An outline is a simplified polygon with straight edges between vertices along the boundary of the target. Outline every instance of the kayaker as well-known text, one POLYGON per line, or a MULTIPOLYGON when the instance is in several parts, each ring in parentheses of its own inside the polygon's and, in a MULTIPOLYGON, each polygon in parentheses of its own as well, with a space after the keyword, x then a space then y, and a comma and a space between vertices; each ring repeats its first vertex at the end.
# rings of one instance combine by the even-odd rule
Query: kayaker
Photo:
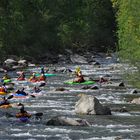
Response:
POLYGON ((5 95, 2 99, 1 103, 0 101, 0 106, 5 105, 9 105, 10 103, 9 102, 5 97, 5 95))
POLYGON ((109 81, 102 76, 100 76, 99 83, 104 83, 109 81))
POLYGON ((5 85, 5 84, 4 82, 0 88, 0 92, 7 93, 7 89, 5 85))
POLYGON ((45 67, 41 67, 41 74, 44 74, 45 73, 44 68, 45 67))
POLYGON ((38 78, 38 81, 45 81, 46 80, 46 76, 44 74, 40 74, 42 75, 38 78))
POLYGON ((37 78, 34 72, 31 77, 30 76, 29 81, 36 82, 39 80, 37 78))
POLYGON ((29 95, 24 91, 24 89, 23 87, 20 91, 19 88, 15 93, 24 95, 25 96, 29 95))
POLYGON ((84 78, 81 71, 79 67, 75 70, 77 71, 75 72, 77 77, 75 78, 74 82, 76 82, 80 83, 85 82, 84 78))
POLYGON ((31 117, 31 113, 30 115, 26 110, 25 112, 24 105, 20 103, 20 104, 17 105, 20 106, 21 106, 20 111, 20 112, 16 114, 16 116, 17 118, 26 117, 30 118, 31 117))
POLYGON ((41 91, 41 89, 40 88, 35 86, 33 89, 35 93, 37 93, 41 91))
POLYGON ((21 72, 18 78, 16 79, 20 81, 21 80, 25 80, 25 73, 23 72, 21 72))
POLYGON ((4 80, 11 79, 7 72, 6 72, 3 77, 2 80, 4 80))

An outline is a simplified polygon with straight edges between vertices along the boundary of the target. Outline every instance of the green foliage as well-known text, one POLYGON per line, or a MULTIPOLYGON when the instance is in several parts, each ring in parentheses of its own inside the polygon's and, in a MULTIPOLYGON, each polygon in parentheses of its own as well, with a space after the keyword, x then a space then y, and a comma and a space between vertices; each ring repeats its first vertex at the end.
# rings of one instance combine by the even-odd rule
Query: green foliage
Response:
POLYGON ((122 57, 129 60, 133 63, 137 61, 139 61, 140 55, 140 40, 139 36, 140 32, 140 12, 139 8, 140 4, 140 1, 134 0, 133 1, 129 0, 120 0, 119 6, 118 21, 118 25, 119 29, 118 33, 119 39, 119 43, 120 53, 122 57))
POLYGON ((15 54, 20 56, 29 55, 35 56, 37 55, 41 55, 48 51, 52 51, 52 50, 57 52, 67 47, 74 49, 77 48, 85 48, 100 47, 104 46, 105 50, 109 45, 114 47, 115 35, 114 37, 115 28, 115 24, 114 14, 112 10, 111 0, 104 0, 106 1, 100 0, 0 0, 0 47, 1 51, 5 54, 15 54))
POLYGON ((133 83, 134 83, 137 87, 139 83, 138 82, 140 79, 137 77, 139 77, 140 69, 139 61, 140 59, 140 36, 139 38, 140 32, 140 8, 139 10, 140 5, 140 1, 138 0, 115 0, 117 1, 118 9, 117 17, 118 25, 118 29, 119 47, 119 53, 122 60, 129 62, 133 65, 131 66, 136 66, 138 69, 138 71, 139 72, 130 74, 129 77, 133 83))

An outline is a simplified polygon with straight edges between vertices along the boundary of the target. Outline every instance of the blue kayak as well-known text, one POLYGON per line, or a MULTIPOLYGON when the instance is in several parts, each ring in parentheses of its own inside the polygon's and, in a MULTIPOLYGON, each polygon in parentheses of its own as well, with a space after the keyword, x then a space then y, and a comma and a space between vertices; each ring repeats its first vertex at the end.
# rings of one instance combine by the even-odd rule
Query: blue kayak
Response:
POLYGON ((21 117, 18 119, 22 122, 26 122, 29 121, 29 118, 27 117, 21 117))
POLYGON ((24 98, 29 97, 27 95, 19 94, 16 93, 15 95, 15 93, 13 94, 14 98, 24 98))

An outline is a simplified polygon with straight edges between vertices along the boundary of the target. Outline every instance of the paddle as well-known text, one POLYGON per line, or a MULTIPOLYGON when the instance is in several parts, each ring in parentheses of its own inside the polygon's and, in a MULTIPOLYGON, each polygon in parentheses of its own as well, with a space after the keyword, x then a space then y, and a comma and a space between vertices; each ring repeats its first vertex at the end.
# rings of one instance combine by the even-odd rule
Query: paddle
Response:
POLYGON ((11 99, 15 96, 11 95, 6 99, 11 99))

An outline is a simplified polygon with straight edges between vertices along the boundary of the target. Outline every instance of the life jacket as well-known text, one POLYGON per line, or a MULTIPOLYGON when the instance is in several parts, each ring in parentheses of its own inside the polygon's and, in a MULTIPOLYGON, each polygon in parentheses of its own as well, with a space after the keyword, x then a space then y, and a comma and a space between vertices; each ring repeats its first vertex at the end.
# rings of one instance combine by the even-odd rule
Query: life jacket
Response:
POLYGON ((6 89, 4 87, 0 87, 0 92, 6 92, 6 89))
POLYGON ((44 75, 39 77, 39 81, 45 81, 46 79, 46 77, 44 75))
POLYGON ((35 76, 31 76, 29 79, 29 81, 33 82, 37 82, 38 80, 35 76))

